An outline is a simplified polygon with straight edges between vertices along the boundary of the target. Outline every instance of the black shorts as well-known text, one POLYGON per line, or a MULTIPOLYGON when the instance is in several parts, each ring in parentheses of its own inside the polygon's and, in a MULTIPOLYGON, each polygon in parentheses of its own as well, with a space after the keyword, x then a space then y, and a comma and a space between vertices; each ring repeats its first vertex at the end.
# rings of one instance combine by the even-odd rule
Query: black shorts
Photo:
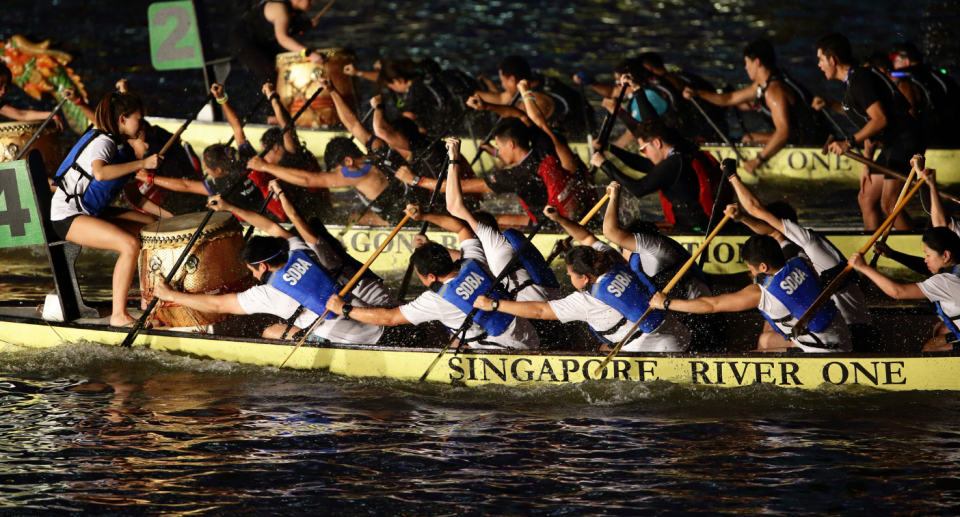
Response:
MULTIPOLYGON (((77 214, 62 220, 55 221, 51 221, 51 225, 62 240, 67 240, 67 235, 74 220, 81 214, 77 214)), ((130 210, 118 207, 108 206, 101 211, 96 217, 101 219, 120 216, 130 211, 130 210)))
POLYGON ((909 161, 917 154, 924 154, 926 147, 923 142, 921 136, 911 131, 901 131, 900 134, 886 142, 879 155, 876 159, 877 164, 882 165, 905 175, 909 174, 912 168, 909 161))

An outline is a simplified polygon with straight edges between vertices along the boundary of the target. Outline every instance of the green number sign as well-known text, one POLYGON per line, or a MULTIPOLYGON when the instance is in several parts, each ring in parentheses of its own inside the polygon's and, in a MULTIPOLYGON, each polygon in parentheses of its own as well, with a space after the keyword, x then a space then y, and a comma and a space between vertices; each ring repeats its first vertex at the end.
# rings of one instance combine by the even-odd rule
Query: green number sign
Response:
POLYGON ((40 220, 31 187, 26 161, 0 163, 0 248, 44 244, 44 239, 40 220))
POLYGON ((204 67, 204 59, 192 0, 180 0, 182 1, 160 2, 151 4, 148 9, 149 29, 152 65, 158 70, 170 70, 200 68, 204 67))

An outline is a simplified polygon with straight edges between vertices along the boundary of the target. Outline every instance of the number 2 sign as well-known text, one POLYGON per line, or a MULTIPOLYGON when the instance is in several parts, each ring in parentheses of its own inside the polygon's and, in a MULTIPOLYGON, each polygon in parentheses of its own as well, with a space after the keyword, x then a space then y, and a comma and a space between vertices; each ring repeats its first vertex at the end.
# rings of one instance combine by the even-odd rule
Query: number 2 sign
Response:
POLYGON ((151 4, 148 9, 149 29, 152 65, 158 70, 169 70, 203 68, 204 60, 193 2, 189 0, 161 2, 151 4))

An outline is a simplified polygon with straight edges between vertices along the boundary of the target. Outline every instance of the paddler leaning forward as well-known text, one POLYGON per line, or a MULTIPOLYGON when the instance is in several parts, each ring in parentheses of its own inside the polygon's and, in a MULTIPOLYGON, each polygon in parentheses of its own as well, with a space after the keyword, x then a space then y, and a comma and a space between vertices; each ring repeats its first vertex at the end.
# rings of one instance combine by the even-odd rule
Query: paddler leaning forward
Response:
MULTIPOLYGON (((231 211, 253 225, 267 232, 269 236, 253 236, 241 249, 240 258, 261 284, 240 293, 221 294, 185 293, 174 291, 167 283, 158 282, 155 294, 163 301, 175 303, 202 312, 242 315, 253 314, 273 314, 292 324, 290 339, 299 339, 324 311, 327 299, 343 288, 337 281, 337 275, 320 265, 316 246, 308 244, 260 214, 227 204, 218 196, 211 199, 211 208, 231 211)), ((411 328, 387 328, 355 321, 335 312, 315 328, 309 340, 314 342, 327 341, 354 345, 373 344, 384 346, 398 346, 408 342, 417 331, 411 328)), ((367 302, 354 297, 350 302, 359 307, 367 306, 367 302)), ((417 336, 420 344, 426 340, 417 336)))
MULTIPOLYGON (((473 308, 474 300, 487 291, 495 279, 489 270, 481 243, 469 226, 462 224, 457 230, 461 251, 449 250, 438 243, 417 240, 418 246, 410 258, 418 277, 428 290, 409 303, 397 308, 358 308, 334 294, 327 303, 327 309, 360 322, 389 327, 410 323, 418 324, 439 321, 452 332, 460 328, 473 308)), ((534 350, 539 347, 539 336, 529 321, 508 314, 482 310, 477 313, 458 346, 480 349, 505 349, 534 350)), ((507 292, 499 286, 493 293, 494 298, 507 298, 507 292)), ((416 205, 407 205, 407 214, 420 208, 416 205)))
MULTIPOLYGON (((741 254, 755 283, 737 292, 688 300, 670 298, 659 291, 650 302, 650 307, 671 311, 705 314, 745 311, 758 308, 775 331, 761 333, 757 351, 777 352, 796 347, 805 352, 821 353, 850 351, 852 347, 850 331, 833 301, 829 300, 811 321, 800 337, 791 337, 792 327, 824 290, 812 266, 803 254, 787 261, 777 240, 767 235, 753 235, 744 244, 741 254)), ((732 208, 728 207, 725 213, 733 217, 732 208)))
MULTIPOLYGON (((648 276, 631 270, 626 260, 610 246, 593 238, 593 244, 577 246, 566 252, 567 271, 573 285, 578 291, 562 299, 546 302, 520 302, 505 300, 496 300, 481 296, 474 302, 474 306, 482 310, 499 312, 532 319, 557 320, 566 323, 577 321, 586 322, 607 346, 613 346, 623 339, 645 311, 656 289, 648 276)), ((640 326, 623 347, 622 351, 667 352, 680 352, 686 350, 691 339, 690 331, 672 315, 655 310, 640 326)), ((557 208, 548 205, 544 212, 549 217, 553 217, 557 208)), ((574 232, 579 240, 590 232, 574 232)))

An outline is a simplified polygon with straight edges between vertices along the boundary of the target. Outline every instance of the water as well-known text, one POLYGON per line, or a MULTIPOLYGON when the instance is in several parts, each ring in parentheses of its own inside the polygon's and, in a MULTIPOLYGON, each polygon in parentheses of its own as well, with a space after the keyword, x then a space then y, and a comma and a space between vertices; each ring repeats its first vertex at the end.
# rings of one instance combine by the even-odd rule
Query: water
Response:
MULTIPOLYGON (((910 515, 957 513, 960 490, 960 398, 950 393, 885 393, 867 390, 790 391, 767 386, 720 390, 669 385, 595 382, 564 387, 470 389, 383 380, 357 380, 316 372, 287 371, 85 343, 43 350, 0 349, 0 513, 13 515, 93 514, 280 514, 331 513, 353 515, 493 514, 534 515, 724 513, 910 515)), ((604 77, 621 53, 658 49, 674 62, 720 83, 744 84, 739 53, 748 39, 765 34, 778 46, 781 62, 817 92, 830 92, 815 67, 811 47, 817 36, 836 29, 849 33, 861 54, 903 39, 918 39, 946 65, 956 58, 957 2, 855 2, 663 1, 384 2, 359 0, 338 3, 324 19, 325 33, 312 35, 311 44, 354 47, 364 68, 380 55, 442 56, 446 64, 493 75, 500 55, 522 53, 547 72, 565 75, 578 70, 604 77)), ((0 35, 24 34, 70 52, 95 102, 122 75, 147 98, 152 115, 182 117, 192 114, 204 94, 200 71, 156 72, 149 65, 145 3, 114 0, 5 0, 0 35)), ((1 299, 39 298, 51 288, 44 257, 26 249, 3 259, 1 299)), ((857 218, 849 192, 825 196, 806 189, 781 192, 814 213, 848 224, 857 218)), ((206 0, 213 35, 224 36, 241 0, 206 0)), ((110 265, 83 263, 84 280, 94 298, 106 297, 110 265)), ((242 110, 252 96, 235 89, 231 96, 242 110)), ((47 108, 13 91, 10 102, 47 108)), ((216 57, 226 54, 225 38, 213 41, 216 57)))

